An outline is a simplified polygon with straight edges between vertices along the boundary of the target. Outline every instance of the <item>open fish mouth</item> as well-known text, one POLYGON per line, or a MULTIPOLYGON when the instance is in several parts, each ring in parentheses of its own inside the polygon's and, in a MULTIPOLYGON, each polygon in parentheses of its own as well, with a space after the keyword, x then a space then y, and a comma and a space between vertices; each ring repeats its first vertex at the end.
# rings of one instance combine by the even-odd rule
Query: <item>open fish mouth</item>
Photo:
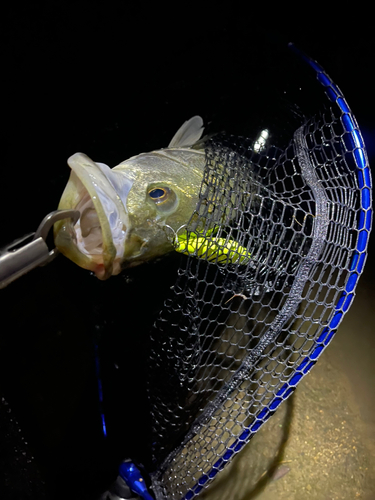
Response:
POLYGON ((126 204, 127 196, 132 186, 132 181, 121 172, 115 172, 106 165, 92 161, 89 157, 81 153, 76 153, 68 159, 68 164, 72 170, 70 177, 59 204, 59 209, 74 209, 79 211, 81 215, 75 224, 70 220, 63 220, 56 223, 54 229, 56 247, 67 257, 81 267, 93 271, 99 279, 105 279, 121 271, 121 261, 124 254, 126 237, 129 226, 126 204))

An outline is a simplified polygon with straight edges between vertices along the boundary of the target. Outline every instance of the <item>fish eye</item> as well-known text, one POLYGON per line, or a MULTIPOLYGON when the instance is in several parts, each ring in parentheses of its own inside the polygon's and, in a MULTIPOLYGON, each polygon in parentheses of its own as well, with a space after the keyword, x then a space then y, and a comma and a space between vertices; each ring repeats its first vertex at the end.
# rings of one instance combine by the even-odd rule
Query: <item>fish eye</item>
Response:
POLYGON ((166 197, 168 193, 166 188, 157 188, 150 190, 149 193, 148 193, 152 200, 157 201, 162 201, 162 199, 166 197))
POLYGON ((154 202, 158 210, 164 213, 170 212, 176 208, 178 201, 176 194, 173 190, 168 187, 164 186, 154 186, 148 190, 148 195, 150 199, 154 202))

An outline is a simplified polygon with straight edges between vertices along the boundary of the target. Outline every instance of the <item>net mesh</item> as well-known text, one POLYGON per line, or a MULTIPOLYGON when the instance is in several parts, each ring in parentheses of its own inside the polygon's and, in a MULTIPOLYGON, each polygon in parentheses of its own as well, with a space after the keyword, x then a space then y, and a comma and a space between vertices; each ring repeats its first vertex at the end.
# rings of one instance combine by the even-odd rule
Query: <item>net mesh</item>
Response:
POLYGON ((369 173, 359 133, 345 103, 338 106, 336 94, 335 103, 297 129, 287 147, 281 150, 273 145, 261 150, 254 140, 219 134, 206 144, 206 165, 197 207, 186 228, 189 239, 194 242, 198 236, 220 247, 214 257, 196 248, 196 255, 183 257, 177 280, 155 322, 151 335, 149 396, 152 410, 153 488, 157 499, 193 498, 207 485, 291 393, 331 339, 353 298, 355 286, 364 264, 367 240, 371 222, 369 173), (248 258, 221 257, 233 243, 241 245, 248 258))

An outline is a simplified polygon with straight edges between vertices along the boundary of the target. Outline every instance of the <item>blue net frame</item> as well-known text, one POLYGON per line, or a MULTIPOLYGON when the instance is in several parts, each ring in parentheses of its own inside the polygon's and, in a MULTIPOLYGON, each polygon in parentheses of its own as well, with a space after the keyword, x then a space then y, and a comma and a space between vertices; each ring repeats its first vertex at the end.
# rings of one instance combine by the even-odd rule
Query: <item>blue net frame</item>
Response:
MULTIPOLYGON (((198 478, 196 472, 190 474, 195 478, 193 486, 191 480, 187 482, 186 477, 189 472, 184 471, 185 477, 177 477, 181 468, 172 469, 177 456, 184 456, 183 446, 167 454, 164 460, 152 475, 153 488, 157 499, 164 499, 168 498, 190 500, 198 495, 202 491, 245 445, 284 401, 292 394, 298 384, 314 365, 335 334, 339 325, 353 300, 358 279, 363 270, 366 259, 366 253, 372 222, 372 208, 371 176, 364 143, 357 123, 342 93, 325 72, 319 64, 291 46, 294 51, 308 64, 315 73, 318 81, 324 88, 325 93, 331 104, 335 105, 339 112, 342 131, 341 139, 348 155, 352 155, 350 160, 355 166, 355 173, 360 194, 360 204, 356 227, 357 235, 355 249, 352 253, 347 276, 341 292, 337 297, 337 302, 328 324, 324 326, 315 338, 308 355, 304 357, 297 365, 287 381, 278 389, 273 398, 257 412, 249 425, 242 425, 243 429, 212 464, 209 468, 204 469, 198 478)), ((193 307, 191 315, 196 314, 193 307)))

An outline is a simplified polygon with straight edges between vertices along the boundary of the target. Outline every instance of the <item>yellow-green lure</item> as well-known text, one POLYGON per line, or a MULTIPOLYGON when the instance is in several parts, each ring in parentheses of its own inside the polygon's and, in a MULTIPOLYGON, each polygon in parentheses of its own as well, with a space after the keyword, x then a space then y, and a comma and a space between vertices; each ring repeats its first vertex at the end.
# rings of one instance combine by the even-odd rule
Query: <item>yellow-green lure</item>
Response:
POLYGON ((245 264, 249 262, 250 258, 250 253, 246 250, 247 249, 234 240, 223 238, 197 236, 195 233, 189 233, 185 232, 177 237, 175 244, 175 250, 180 253, 205 259, 210 262, 215 262, 221 264, 231 263, 234 264, 245 264))

